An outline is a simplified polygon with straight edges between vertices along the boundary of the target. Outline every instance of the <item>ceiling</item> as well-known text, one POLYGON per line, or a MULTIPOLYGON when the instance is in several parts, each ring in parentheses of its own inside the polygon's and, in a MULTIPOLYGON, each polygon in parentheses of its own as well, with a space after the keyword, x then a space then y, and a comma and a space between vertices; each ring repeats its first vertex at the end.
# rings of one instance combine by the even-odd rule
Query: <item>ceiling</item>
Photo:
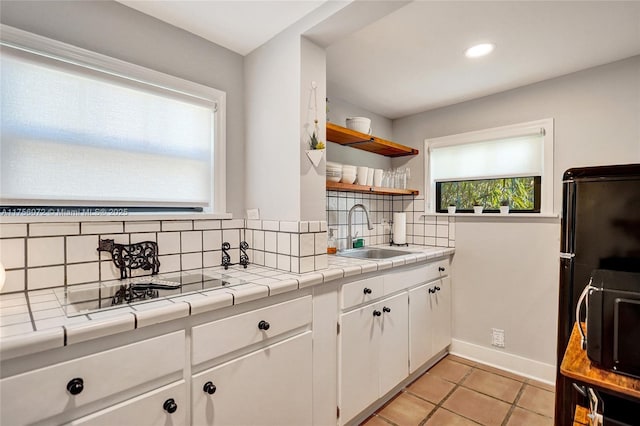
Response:
MULTIPOLYGON (((492 94, 640 54, 640 1, 437 1, 417 0, 404 5, 398 0, 390 0, 400 8, 327 46, 327 76, 329 97, 333 92, 346 101, 392 119, 492 94), (471 60, 464 57, 464 50, 474 44, 488 41, 495 43, 496 49, 491 55, 471 60)), ((117 0, 123 4, 195 34, 243 55, 247 54, 326 2, 313 0, 271 1, 166 0, 160 1, 117 0)))
POLYGON ((190 32, 242 55, 247 54, 324 3, 326 0, 317 1, 313 0, 276 1, 270 0, 165 0, 146 1, 136 0, 116 0, 120 3, 190 32))
POLYGON ((640 54, 640 2, 597 1, 593 2, 561 1, 414 1, 370 25, 331 45, 327 50, 327 69, 328 91, 351 103, 392 119, 488 95, 640 54), (492 42, 497 46, 490 56, 470 60, 464 56, 465 49, 479 42, 492 42))

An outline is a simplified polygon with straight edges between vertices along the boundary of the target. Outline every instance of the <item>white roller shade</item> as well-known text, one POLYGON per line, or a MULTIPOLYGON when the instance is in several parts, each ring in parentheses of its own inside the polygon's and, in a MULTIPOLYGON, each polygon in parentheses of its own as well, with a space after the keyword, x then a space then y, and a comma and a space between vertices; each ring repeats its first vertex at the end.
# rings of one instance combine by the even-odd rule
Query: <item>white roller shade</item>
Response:
POLYGON ((544 163, 543 148, 544 138, 541 134, 480 142, 454 145, 436 146, 430 148, 431 166, 431 178, 435 181, 507 177, 530 176, 538 176, 542 175, 544 163))
POLYGON ((9 47, 3 45, 1 63, 1 94, 0 195, 4 204, 40 203, 45 204, 62 202, 80 205, 96 205, 205 206, 211 203, 213 176, 214 103, 206 100, 153 85, 9 47))

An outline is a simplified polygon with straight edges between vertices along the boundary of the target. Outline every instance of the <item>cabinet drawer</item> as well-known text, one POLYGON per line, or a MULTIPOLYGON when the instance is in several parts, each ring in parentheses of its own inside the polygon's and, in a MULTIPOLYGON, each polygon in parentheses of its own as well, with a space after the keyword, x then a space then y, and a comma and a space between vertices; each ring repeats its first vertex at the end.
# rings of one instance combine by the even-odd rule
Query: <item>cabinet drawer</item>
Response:
POLYGON ((1 405, 1 424, 14 425, 29 424, 96 401, 106 397, 182 370, 185 362, 185 334, 183 330, 173 333, 112 349, 6 378, 0 381, 1 405), (68 390, 73 379, 82 379, 82 385, 76 380, 75 390, 81 391, 74 395, 68 390))
POLYGON ((248 312, 220 320, 193 327, 192 336, 192 364, 196 365, 234 351, 249 345, 263 341, 288 331, 310 324, 312 319, 312 309, 311 296, 304 297, 248 312), (268 329, 258 327, 262 321, 268 323, 268 329))
POLYGON ((342 285, 342 308, 344 309, 364 303, 378 298, 383 295, 383 283, 384 281, 382 276, 379 276, 357 281, 342 285))
POLYGON ((311 330, 245 355, 193 376, 191 393, 192 409, 192 424, 199 426, 300 426, 312 424, 312 341, 311 330))
POLYGON ((384 294, 387 295, 423 283, 440 278, 449 274, 449 259, 445 258, 434 262, 404 270, 394 271, 384 276, 384 294))
POLYGON ((154 426, 158 425, 169 426, 179 426, 186 425, 187 413, 189 409, 187 402, 185 381, 182 380, 174 384, 168 385, 92 414, 68 423, 68 425, 99 426, 111 426, 115 425, 124 426, 154 426), (169 406, 173 400, 174 407, 169 406), (169 411, 175 408, 174 413, 169 411))

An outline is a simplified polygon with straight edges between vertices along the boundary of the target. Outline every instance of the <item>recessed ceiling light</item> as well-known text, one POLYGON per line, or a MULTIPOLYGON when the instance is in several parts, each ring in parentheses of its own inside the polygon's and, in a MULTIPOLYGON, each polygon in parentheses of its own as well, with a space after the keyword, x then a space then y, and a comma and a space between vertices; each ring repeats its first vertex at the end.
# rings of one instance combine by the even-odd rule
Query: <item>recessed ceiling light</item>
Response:
POLYGON ((490 53, 494 50, 495 45, 490 43, 483 43, 481 44, 475 45, 469 48, 465 51, 465 55, 469 58, 475 58, 479 57, 484 56, 490 53))

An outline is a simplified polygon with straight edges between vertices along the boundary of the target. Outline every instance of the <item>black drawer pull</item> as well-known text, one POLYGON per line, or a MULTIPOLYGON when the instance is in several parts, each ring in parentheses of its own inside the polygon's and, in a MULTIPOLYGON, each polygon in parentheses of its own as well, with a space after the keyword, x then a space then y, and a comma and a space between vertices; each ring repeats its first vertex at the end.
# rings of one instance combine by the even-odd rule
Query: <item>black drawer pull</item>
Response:
POLYGON ((163 405, 163 409, 170 414, 172 414, 176 412, 178 407, 173 398, 170 398, 165 401, 163 405))
POLYGON ((390 308, 385 306, 384 308, 383 306, 383 312, 388 313, 392 312, 391 311, 391 309, 390 308))
POLYGON ((436 285, 435 290, 436 292, 441 290, 441 288, 437 286, 436 285))
POLYGON ((445 267, 440 266, 438 269, 440 272, 444 272, 445 271, 445 267))
POLYGON ((209 381, 204 384, 203 391, 208 394, 211 395, 215 393, 217 389, 215 385, 210 381, 209 381))
POLYGON ((373 316, 376 317, 377 317, 381 316, 381 312, 378 310, 374 310, 373 312, 373 316))
POLYGON ((71 395, 76 395, 80 394, 83 390, 84 388, 83 379, 81 378, 74 378, 68 382, 66 388, 71 395))
POLYGON ((261 330, 266 331, 270 328, 270 324, 266 321, 262 320, 258 323, 258 328, 261 330))
POLYGON ((431 295, 432 294, 436 292, 436 290, 432 288, 429 288, 428 291, 431 295))
POLYGON ((371 294, 372 292, 373 291, 369 288, 367 288, 365 287, 363 291, 365 295, 366 294, 371 294))

